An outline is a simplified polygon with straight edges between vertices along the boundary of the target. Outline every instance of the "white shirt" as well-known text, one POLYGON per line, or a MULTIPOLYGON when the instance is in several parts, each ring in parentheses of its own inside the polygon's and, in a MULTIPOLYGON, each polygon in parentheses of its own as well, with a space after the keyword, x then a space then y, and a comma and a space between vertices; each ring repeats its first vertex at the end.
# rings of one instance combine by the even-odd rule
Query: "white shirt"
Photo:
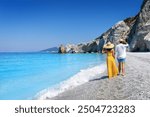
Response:
POLYGON ((123 44, 121 43, 117 45, 115 49, 116 55, 117 53, 117 58, 122 59, 126 58, 126 49, 128 46, 128 44, 123 44))

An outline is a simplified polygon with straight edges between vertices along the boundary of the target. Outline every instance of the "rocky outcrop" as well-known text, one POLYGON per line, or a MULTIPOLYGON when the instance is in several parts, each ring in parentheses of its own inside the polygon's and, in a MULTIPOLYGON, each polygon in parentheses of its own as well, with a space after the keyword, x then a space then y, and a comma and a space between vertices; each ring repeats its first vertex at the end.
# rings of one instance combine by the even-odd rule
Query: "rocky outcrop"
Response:
POLYGON ((59 53, 66 53, 66 47, 63 45, 62 44, 59 48, 58 54, 59 53))
POLYGON ((79 44, 78 46, 80 51, 85 53, 89 52, 87 53, 96 52, 98 51, 99 41, 95 40, 92 41, 87 43, 82 45, 83 44, 79 44))
POLYGON ((150 0, 144 0, 143 4, 139 13, 137 17, 137 19, 129 35, 128 41, 130 45, 130 50, 133 51, 139 51, 141 52, 150 51, 150 0))
POLYGON ((67 54, 68 53, 87 53, 88 52, 89 53, 94 52, 98 52, 99 41, 95 40, 92 41, 84 44, 78 44, 76 45, 72 44, 68 44, 65 46, 67 54))

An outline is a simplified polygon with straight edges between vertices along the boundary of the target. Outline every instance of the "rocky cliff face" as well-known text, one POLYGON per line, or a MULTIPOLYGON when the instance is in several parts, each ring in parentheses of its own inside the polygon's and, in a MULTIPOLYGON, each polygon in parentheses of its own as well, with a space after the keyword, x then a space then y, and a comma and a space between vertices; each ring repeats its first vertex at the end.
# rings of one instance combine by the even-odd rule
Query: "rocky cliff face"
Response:
POLYGON ((139 13, 137 17, 137 19, 129 35, 128 41, 130 45, 130 50, 133 51, 150 51, 150 0, 144 0, 143 4, 139 13))
POLYGON ((113 26, 108 30, 100 36, 94 40, 90 42, 83 44, 73 45, 69 45, 65 46, 66 50, 66 52, 77 53, 83 53, 90 52, 88 53, 95 52, 101 52, 103 46, 106 42, 110 41, 114 43, 116 45, 119 39, 124 39, 129 43, 130 47, 130 51, 150 51, 150 0, 144 0, 143 4, 139 13, 135 17, 131 17, 119 22, 113 26))
POLYGON ((129 34, 131 29, 132 29, 132 27, 135 21, 136 17, 131 17, 133 18, 127 18, 126 20, 122 21, 119 22, 107 31, 101 35, 101 36, 96 39, 97 40, 99 40, 99 51, 101 51, 103 47, 104 44, 109 41, 113 42, 115 45, 117 44, 119 39, 123 39, 127 40, 129 34))

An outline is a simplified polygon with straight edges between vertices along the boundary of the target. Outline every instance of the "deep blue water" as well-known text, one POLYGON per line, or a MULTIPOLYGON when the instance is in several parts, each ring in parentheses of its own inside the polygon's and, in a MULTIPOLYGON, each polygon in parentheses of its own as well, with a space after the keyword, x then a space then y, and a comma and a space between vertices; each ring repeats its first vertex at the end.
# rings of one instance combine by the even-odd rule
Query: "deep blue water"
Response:
POLYGON ((105 60, 105 56, 104 56, 100 54, 59 54, 39 53, 0 53, 0 99, 2 100, 6 100, 10 99, 14 100, 27 99, 31 99, 40 91, 44 89, 59 83, 69 78, 77 73, 82 69, 84 69, 98 65, 103 64, 105 60))

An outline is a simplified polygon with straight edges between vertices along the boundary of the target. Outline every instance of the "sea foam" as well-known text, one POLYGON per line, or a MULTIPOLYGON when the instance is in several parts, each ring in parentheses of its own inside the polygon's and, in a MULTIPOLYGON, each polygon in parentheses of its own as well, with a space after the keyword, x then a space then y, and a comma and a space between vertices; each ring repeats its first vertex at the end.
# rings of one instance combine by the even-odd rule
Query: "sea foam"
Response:
POLYGON ((106 67, 106 65, 105 64, 101 64, 103 65, 93 67, 91 68, 84 69, 79 72, 73 76, 69 78, 70 79, 64 81, 59 84, 56 85, 52 87, 50 87, 39 92, 34 98, 35 99, 42 100, 49 99, 56 96, 61 93, 64 93, 62 92, 69 90, 67 89, 71 89, 83 84, 93 79, 98 78, 101 74, 102 73, 105 71, 106 67))

